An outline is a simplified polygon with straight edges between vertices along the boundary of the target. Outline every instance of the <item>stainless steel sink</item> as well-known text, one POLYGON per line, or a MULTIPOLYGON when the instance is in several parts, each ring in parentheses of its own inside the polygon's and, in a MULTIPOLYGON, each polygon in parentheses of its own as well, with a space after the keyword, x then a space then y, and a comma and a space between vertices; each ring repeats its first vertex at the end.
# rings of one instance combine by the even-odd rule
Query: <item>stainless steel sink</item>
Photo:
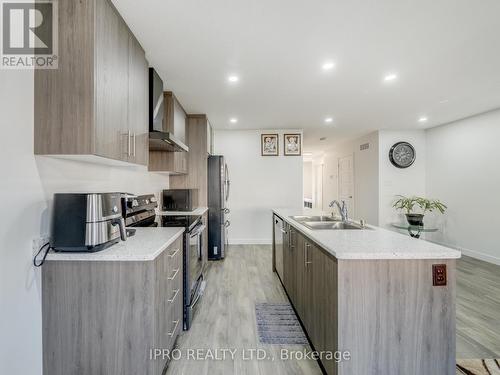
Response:
POLYGON ((330 222, 305 221, 300 224, 302 224, 310 229, 315 230, 359 230, 366 229, 366 227, 362 227, 359 225, 349 222, 336 221, 330 222))
POLYGON ((301 223, 306 222, 337 222, 339 221, 330 216, 291 216, 292 219, 296 221, 301 223))
POLYGON ((370 229, 352 222, 345 222, 337 219, 331 216, 308 216, 305 215, 301 216, 291 216, 289 217, 308 228, 314 230, 357 230, 370 229))

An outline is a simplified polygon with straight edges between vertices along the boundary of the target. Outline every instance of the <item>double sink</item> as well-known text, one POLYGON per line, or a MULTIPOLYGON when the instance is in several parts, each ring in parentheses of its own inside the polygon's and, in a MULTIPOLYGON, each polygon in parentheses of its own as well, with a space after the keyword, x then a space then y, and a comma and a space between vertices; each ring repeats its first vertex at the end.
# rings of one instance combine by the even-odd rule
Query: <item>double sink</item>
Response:
POLYGON ((367 229, 367 228, 356 223, 338 220, 330 216, 291 216, 292 219, 310 229, 315 230, 358 230, 367 229))

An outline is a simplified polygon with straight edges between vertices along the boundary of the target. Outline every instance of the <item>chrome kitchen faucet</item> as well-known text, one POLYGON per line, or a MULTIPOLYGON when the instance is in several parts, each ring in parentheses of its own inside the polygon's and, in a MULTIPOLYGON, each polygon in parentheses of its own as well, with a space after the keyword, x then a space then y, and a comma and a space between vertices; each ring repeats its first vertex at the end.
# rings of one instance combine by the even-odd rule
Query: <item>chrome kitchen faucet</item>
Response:
POLYGON ((337 200, 333 200, 335 201, 330 202, 329 207, 337 206, 340 214, 341 216, 342 221, 348 221, 348 211, 346 203, 343 199, 342 202, 342 206, 337 200))

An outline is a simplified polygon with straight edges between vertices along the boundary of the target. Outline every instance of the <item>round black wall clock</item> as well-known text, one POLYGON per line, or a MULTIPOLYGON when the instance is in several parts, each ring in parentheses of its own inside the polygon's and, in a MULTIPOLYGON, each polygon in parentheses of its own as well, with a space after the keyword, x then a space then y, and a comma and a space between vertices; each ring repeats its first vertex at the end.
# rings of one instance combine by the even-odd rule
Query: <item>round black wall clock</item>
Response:
POLYGON ((414 162, 416 157, 416 153, 414 147, 410 143, 406 142, 398 142, 391 147, 389 154, 389 158, 391 162, 395 167, 400 168, 407 168, 411 166, 414 162))

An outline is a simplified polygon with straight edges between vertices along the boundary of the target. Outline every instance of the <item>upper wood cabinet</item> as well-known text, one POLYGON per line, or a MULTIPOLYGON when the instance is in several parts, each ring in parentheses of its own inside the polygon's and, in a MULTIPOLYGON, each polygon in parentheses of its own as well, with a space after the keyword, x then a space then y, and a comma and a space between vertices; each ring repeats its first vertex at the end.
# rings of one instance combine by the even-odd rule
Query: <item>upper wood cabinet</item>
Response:
MULTIPOLYGON (((170 132, 183 143, 187 143, 188 137, 187 115, 179 101, 172 92, 164 92, 164 112, 163 127, 166 132, 170 132)), ((187 174, 189 165, 188 161, 189 157, 187 152, 155 151, 149 151, 149 171, 162 172, 168 172, 174 174, 187 174)))
POLYGON ((207 152, 209 155, 213 155, 214 153, 214 140, 213 129, 209 121, 207 121, 207 152))
POLYGON ((208 119, 206 115, 202 114, 188 115, 187 120, 187 144, 189 148, 189 153, 182 153, 188 156, 188 173, 183 175, 170 175, 170 188, 175 189, 197 189, 199 194, 198 201, 199 206, 203 207, 208 205, 208 190, 207 186, 208 172, 208 157, 206 152, 207 138, 207 125, 208 119))
POLYGON ((149 131, 147 106, 148 66, 144 52, 140 45, 110 1, 105 0, 59 2, 59 68, 52 70, 35 70, 35 154, 44 155, 75 155, 99 157, 136 164, 148 165, 148 136, 149 131))
POLYGON ((149 84, 148 75, 148 64, 143 50, 139 43, 133 35, 129 35, 129 91, 128 120, 129 128, 132 134, 131 146, 133 146, 131 151, 132 161, 137 164, 147 165, 149 153, 149 128, 148 105, 148 88, 149 84))

